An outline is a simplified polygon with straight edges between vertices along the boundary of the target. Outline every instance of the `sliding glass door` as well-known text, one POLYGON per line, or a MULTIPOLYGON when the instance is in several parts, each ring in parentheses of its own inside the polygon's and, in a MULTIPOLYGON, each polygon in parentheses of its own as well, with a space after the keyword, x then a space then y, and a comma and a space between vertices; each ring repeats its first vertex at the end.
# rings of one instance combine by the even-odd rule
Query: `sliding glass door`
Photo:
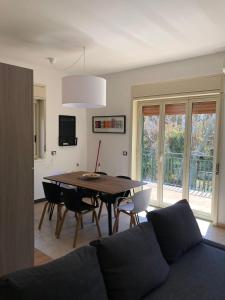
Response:
POLYGON ((188 200, 192 208, 198 216, 202 216, 208 219, 212 219, 213 209, 216 199, 216 190, 215 192, 216 178, 217 151, 219 114, 219 97, 213 96, 214 97, 196 98, 191 98, 180 100, 168 100, 152 101, 142 105, 141 113, 143 122, 142 131, 141 162, 141 179, 149 183, 153 190, 152 197, 152 204, 162 207, 172 204, 183 198, 188 200))
POLYGON ((206 102, 202 101, 203 102, 191 102, 191 131, 190 150, 189 173, 189 201, 192 208, 197 211, 211 215, 214 195, 215 169, 217 148, 217 124, 216 101, 210 101, 206 102))

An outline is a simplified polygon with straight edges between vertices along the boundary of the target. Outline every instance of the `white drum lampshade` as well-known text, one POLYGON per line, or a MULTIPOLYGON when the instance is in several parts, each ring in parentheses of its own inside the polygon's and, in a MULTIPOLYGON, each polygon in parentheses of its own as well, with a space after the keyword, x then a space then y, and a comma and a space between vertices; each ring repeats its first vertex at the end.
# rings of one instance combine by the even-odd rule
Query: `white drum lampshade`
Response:
POLYGON ((82 108, 98 108, 106 106, 106 81, 104 78, 93 76, 81 76, 73 75, 71 76, 67 76, 62 78, 62 100, 63 106, 67 107, 82 108))

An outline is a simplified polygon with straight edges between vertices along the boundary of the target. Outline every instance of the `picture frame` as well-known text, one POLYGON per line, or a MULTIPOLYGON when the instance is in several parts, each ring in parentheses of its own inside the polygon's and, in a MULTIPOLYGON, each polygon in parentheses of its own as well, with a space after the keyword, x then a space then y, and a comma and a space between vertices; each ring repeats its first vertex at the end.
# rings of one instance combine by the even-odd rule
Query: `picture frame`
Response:
POLYGON ((126 132, 126 116, 124 115, 111 115, 109 116, 93 116, 92 119, 92 129, 93 133, 108 133, 121 134, 125 134, 126 132))

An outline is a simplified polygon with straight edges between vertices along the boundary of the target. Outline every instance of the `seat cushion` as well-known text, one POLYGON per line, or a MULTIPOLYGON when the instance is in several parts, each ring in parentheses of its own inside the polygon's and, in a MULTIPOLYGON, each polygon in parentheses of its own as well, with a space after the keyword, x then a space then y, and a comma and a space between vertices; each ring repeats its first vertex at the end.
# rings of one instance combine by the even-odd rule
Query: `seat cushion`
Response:
POLYGON ((166 282, 143 299, 144 300, 215 300, 225 300, 225 251, 202 243, 200 243, 182 256, 182 258, 173 264, 170 269, 170 273, 166 282))
POLYGON ((119 208, 121 210, 128 211, 129 212, 133 210, 134 208, 134 203, 132 202, 128 203, 119 205, 118 209, 119 208))
POLYGON ((9 300, 38 300, 42 299, 55 300, 80 300, 99 299, 104 300, 108 299, 102 275, 100 271, 98 260, 96 254, 96 249, 93 247, 87 246, 79 249, 61 258, 47 264, 40 266, 16 272, 8 275, 4 280, 0 281, 0 299, 9 300))
POLYGON ((172 263, 180 257, 187 251, 192 247, 202 241, 202 237, 197 223, 192 211, 187 201, 188 200, 182 200, 169 207, 157 210, 152 211, 147 214, 148 221, 152 222, 161 250, 168 263, 172 263))
POLYGON ((97 248, 97 252, 101 268, 106 285, 108 296, 110 300, 138 300, 153 289, 157 287, 165 281, 168 275, 169 267, 162 255, 151 223, 145 222, 131 229, 114 235, 109 238, 106 238, 90 243, 97 248))

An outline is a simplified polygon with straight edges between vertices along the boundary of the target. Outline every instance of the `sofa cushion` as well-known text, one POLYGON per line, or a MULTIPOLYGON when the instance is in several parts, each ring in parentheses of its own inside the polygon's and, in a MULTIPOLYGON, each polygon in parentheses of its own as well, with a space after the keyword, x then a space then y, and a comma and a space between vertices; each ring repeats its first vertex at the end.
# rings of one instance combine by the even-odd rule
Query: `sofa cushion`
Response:
POLYGON ((180 257, 187 251, 192 247, 200 242, 202 238, 198 225, 191 209, 187 201, 188 200, 182 200, 169 207, 157 210, 152 211, 147 214, 147 219, 152 222, 161 250, 168 263, 172 263, 180 257))
POLYGON ((169 267, 162 255, 151 223, 145 222, 131 229, 114 235, 109 238, 106 238, 90 243, 96 247, 101 269, 105 280, 108 296, 110 300, 138 300, 153 289, 157 287, 165 281, 168 275, 169 267))
POLYGON ((65 256, 44 265, 16 272, 8 275, 4 280, 0 281, 0 299, 9 300, 38 300, 42 299, 55 300, 80 300, 99 299, 104 300, 108 299, 103 279, 96 254, 96 249, 93 247, 87 246, 79 249, 65 256))
POLYGON ((143 299, 146 300, 212 300, 225 300, 225 251, 208 245, 202 242, 183 255, 181 259, 171 265, 170 272, 168 279, 161 287, 155 290, 143 299))

